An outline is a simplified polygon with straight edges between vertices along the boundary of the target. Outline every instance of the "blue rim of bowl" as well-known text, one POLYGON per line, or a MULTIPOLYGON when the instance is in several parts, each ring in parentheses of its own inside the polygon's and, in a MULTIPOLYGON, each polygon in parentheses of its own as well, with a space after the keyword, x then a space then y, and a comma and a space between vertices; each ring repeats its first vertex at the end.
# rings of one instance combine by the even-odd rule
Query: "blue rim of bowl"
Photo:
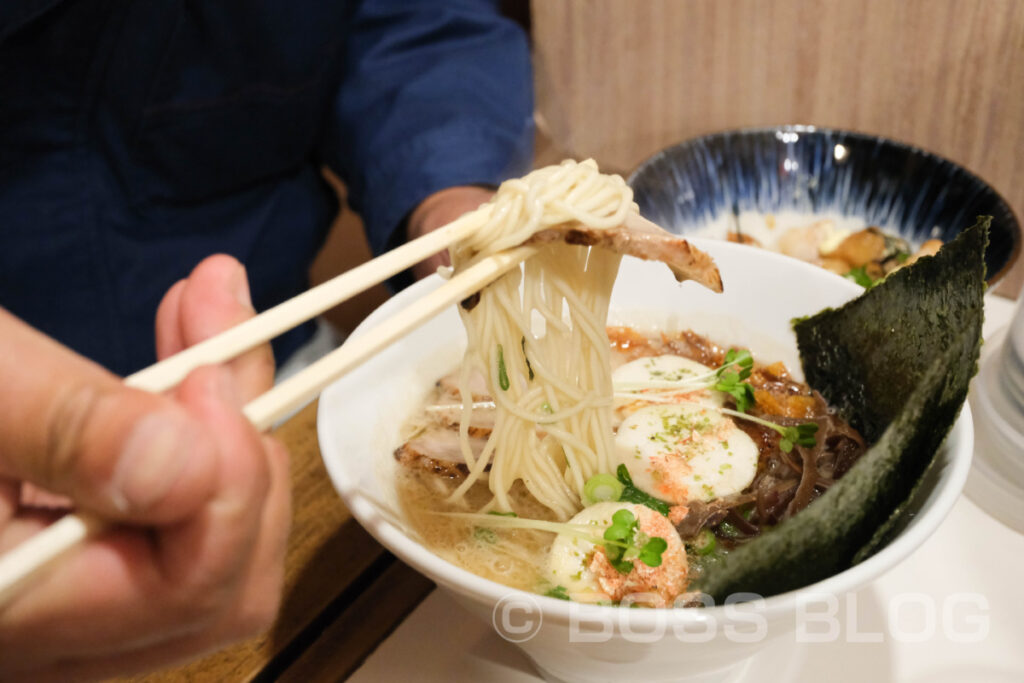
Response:
POLYGON ((828 136, 834 136, 866 142, 881 143, 904 149, 929 161, 950 167, 958 174, 990 192, 1001 216, 1010 227, 1011 247, 1005 262, 994 274, 987 274, 986 280, 989 285, 995 284, 1015 265, 1022 248, 1022 226, 1011 206, 992 184, 957 162, 915 145, 884 136, 847 129, 821 127, 810 124, 785 124, 773 126, 756 126, 722 130, 688 138, 660 149, 637 164, 627 176, 626 181, 635 191, 634 183, 639 175, 675 150, 730 137, 764 135, 774 135, 787 132, 828 136))

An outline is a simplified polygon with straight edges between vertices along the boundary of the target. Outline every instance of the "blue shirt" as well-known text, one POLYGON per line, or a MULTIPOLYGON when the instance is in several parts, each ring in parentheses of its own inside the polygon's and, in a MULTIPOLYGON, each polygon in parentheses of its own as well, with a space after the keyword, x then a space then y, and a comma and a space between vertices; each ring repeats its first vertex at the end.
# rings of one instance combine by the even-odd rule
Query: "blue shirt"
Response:
MULTIPOLYGON (((228 252, 247 265, 255 306, 264 309, 307 288, 307 269, 337 209, 335 196, 320 175, 325 164, 345 179, 352 207, 363 216, 372 247, 379 252, 401 239, 401 221, 426 195, 452 185, 498 182, 527 168, 532 144, 532 88, 526 39, 517 26, 499 16, 495 1, 480 0, 194 0, 3 0, 0 4, 0 304, 34 326, 123 375, 154 362, 153 319, 163 293, 208 254, 228 252)), ((297 330, 276 342, 279 360, 304 340, 307 330, 297 330)))

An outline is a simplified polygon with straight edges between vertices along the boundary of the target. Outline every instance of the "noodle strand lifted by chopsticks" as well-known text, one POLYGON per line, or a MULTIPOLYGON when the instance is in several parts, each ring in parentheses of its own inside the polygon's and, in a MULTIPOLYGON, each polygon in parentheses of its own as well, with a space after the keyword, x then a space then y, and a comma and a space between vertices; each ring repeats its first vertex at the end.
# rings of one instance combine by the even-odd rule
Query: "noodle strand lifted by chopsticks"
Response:
MULTIPOLYGON (((460 436, 469 474, 451 497, 459 500, 477 481, 486 480, 494 497, 493 508, 511 510, 510 489, 520 479, 534 497, 564 520, 579 511, 584 483, 594 474, 610 471, 612 445, 610 351, 605 329, 610 295, 621 257, 611 251, 561 243, 548 245, 542 251, 483 290, 476 306, 460 309, 469 341, 459 382, 463 405, 460 436), (482 454, 474 458, 468 442, 473 398, 469 389, 470 373, 474 369, 484 374, 496 405, 495 424, 482 454)), ((491 217, 487 225, 450 249, 454 270, 459 271, 494 253, 523 244, 537 232, 567 222, 578 222, 592 229, 608 229, 623 224, 628 212, 635 209, 631 190, 619 176, 602 175, 592 160, 577 163, 570 160, 503 183, 493 199, 491 217)))

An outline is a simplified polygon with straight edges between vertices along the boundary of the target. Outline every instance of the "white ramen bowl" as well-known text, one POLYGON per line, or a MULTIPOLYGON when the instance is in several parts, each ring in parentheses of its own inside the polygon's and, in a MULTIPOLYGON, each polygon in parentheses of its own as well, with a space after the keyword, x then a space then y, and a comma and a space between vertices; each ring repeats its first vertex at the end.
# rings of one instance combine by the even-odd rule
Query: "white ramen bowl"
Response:
MULTIPOLYGON (((914 497, 906 525, 891 543, 868 560, 816 584, 762 600, 700 609, 635 609, 579 604, 511 589, 457 567, 429 551, 404 524, 393 485, 400 426, 418 408, 435 381, 458 364, 466 339, 455 308, 424 325, 329 387, 321 396, 318 415, 319 442, 328 472, 351 514, 387 549, 437 583, 458 602, 523 650, 547 679, 558 681, 724 681, 741 677, 751 657, 769 643, 786 636, 793 638, 798 608, 816 600, 853 591, 885 573, 913 552, 938 527, 958 498, 970 466, 973 438, 969 408, 965 406, 937 460, 914 497)), ((609 324, 629 324, 642 329, 692 329, 723 343, 744 344, 762 361, 783 360, 794 371, 800 370, 790 320, 854 298, 862 291, 858 286, 824 270, 789 258, 734 244, 694 239, 694 243, 716 258, 726 290, 717 295, 691 282, 678 285, 664 265, 625 258, 613 294, 609 324)), ((361 334, 438 286, 441 281, 436 275, 400 293, 372 314, 352 336, 361 334)))

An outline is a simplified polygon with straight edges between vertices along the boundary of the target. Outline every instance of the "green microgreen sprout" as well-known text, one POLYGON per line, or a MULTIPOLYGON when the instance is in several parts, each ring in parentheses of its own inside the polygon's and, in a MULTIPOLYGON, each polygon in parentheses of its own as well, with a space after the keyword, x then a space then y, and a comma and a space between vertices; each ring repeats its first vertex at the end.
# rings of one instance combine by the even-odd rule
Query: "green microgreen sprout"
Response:
POLYGON ((666 540, 661 537, 650 538, 640 549, 639 558, 646 565, 652 567, 657 567, 661 565, 662 561, 662 556, 668 545, 666 540))
POLYGON ((486 513, 494 516, 509 517, 514 518, 518 517, 517 513, 513 511, 504 512, 500 511, 493 510, 486 513))
POLYGON ((731 395, 734 399, 738 410, 745 413, 755 402, 753 388, 746 381, 752 372, 753 360, 749 351, 745 349, 737 349, 733 348, 727 352, 724 363, 716 372, 717 381, 711 388, 731 395))
POLYGON ((750 376, 753 364, 750 352, 744 349, 731 349, 727 352, 723 364, 716 369, 700 374, 681 376, 677 379, 673 378, 656 377, 660 372, 652 373, 652 380, 636 382, 615 382, 615 396, 625 398, 641 398, 646 400, 652 391, 656 393, 664 392, 697 391, 704 389, 715 389, 723 391, 739 385, 750 376), (717 388, 720 384, 723 388, 717 388))
POLYGON ((814 435, 818 429, 818 424, 811 422, 793 426, 784 426, 755 416, 724 408, 718 408, 725 415, 742 418, 769 428, 779 433, 782 438, 779 444, 781 449, 787 453, 791 452, 795 445, 810 447, 816 446, 816 440, 814 435))
POLYGON ((633 560, 638 559, 649 567, 658 567, 662 562, 662 555, 667 548, 667 542, 661 537, 651 538, 639 531, 637 518, 628 510, 619 510, 612 516, 612 524, 604 532, 605 541, 617 542, 610 546, 606 542, 605 551, 610 564, 620 573, 627 574, 633 570, 633 560))
MULTIPOLYGON (((790 453, 795 445, 813 446, 817 442, 813 435, 818 429, 818 424, 810 422, 792 427, 785 427, 744 412, 754 404, 754 392, 750 385, 741 382, 746 377, 742 369, 737 373, 731 373, 725 376, 735 379, 725 379, 726 386, 721 379, 714 389, 725 385, 736 400, 736 411, 725 408, 715 408, 720 414, 751 421, 774 430, 783 438, 779 442, 779 447, 786 453, 790 453)), ((652 402, 694 402, 693 398, 685 397, 661 398, 654 394, 641 394, 628 392, 615 392, 615 396, 638 398, 652 402)), ((646 500, 640 500, 640 496, 655 501, 641 491, 638 498, 634 498, 630 488, 632 483, 620 478, 628 487, 620 500, 632 503, 639 503, 660 511, 659 507, 646 500)), ((737 355, 734 359, 737 365, 741 356, 737 355)), ((719 371, 730 364, 728 360, 719 371)), ((749 352, 739 350, 739 354, 744 354, 749 352)), ((664 514, 668 516, 668 504, 664 514)))
POLYGON ((782 438, 780 441, 780 447, 783 451, 788 453, 792 451, 794 445, 799 445, 807 447, 812 447, 816 445, 816 440, 814 436, 818 429, 817 423, 805 423, 796 426, 784 427, 781 431, 782 438))
POLYGON ((720 379, 724 374, 729 373, 736 374, 740 380, 746 380, 751 375, 753 363, 752 357, 749 351, 745 349, 730 348, 727 352, 723 364, 716 373, 720 379))
POLYGON ((633 545, 635 533, 637 529, 637 520, 630 510, 619 510, 612 516, 612 523, 604 532, 603 536, 606 541, 613 541, 611 545, 605 543, 605 550, 608 561, 619 573, 628 574, 633 568, 633 562, 625 557, 627 549, 636 549, 633 545))

